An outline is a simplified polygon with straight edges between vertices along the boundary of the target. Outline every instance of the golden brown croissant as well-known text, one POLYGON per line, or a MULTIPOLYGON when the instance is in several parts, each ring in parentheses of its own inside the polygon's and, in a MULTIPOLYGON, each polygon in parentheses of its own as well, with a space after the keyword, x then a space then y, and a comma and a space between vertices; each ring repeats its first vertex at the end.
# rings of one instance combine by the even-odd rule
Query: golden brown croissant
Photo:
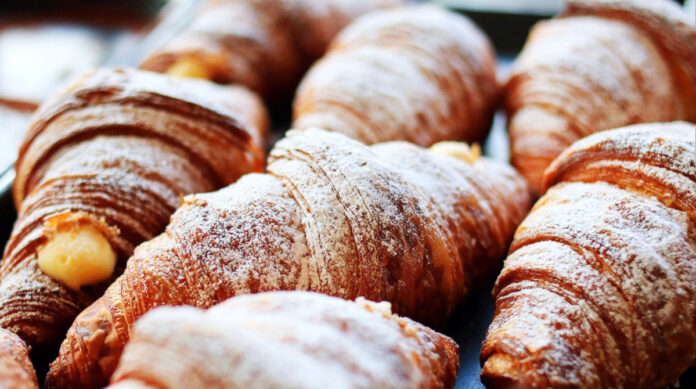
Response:
POLYGON ((425 147, 441 140, 479 141, 483 139, 489 130, 498 95, 494 52, 486 36, 468 19, 434 6, 415 6, 371 13, 360 18, 343 30, 333 42, 327 55, 314 65, 300 84, 294 104, 294 129, 317 127, 342 133, 369 144, 393 140, 407 140, 425 147))
POLYGON ((323 54, 333 36, 357 16, 376 9, 397 6, 403 0, 212 0, 207 3, 205 9, 197 16, 189 27, 145 60, 141 67, 148 70, 201 77, 221 83, 240 83, 259 93, 269 100, 290 97, 299 79, 309 65, 323 54))
MULTIPOLYGON (((162 305, 190 305, 204 309, 235 295, 278 290, 310 290, 348 299, 363 296, 374 301, 390 301, 395 312, 430 323, 442 322, 468 293, 499 265, 512 233, 531 203, 524 180, 509 167, 480 157, 470 163, 434 153, 405 142, 386 143, 368 147, 339 134, 314 129, 291 133, 272 150, 266 174, 248 174, 233 185, 217 192, 186 197, 164 234, 138 247, 128 262, 124 275, 111 285, 103 297, 79 315, 70 330, 47 379, 49 387, 94 387, 106 383, 116 364, 133 322, 152 308, 162 305)), ((472 157, 465 146, 445 144, 438 144, 434 151, 472 157)))
POLYGON ((354 302, 309 292, 270 292, 232 298, 204 312, 190 307, 158 308, 137 321, 109 388, 158 388, 162 389, 191 388, 294 388, 299 389, 350 388, 417 389, 454 388, 458 364, 458 347, 453 340, 413 321, 391 314, 388 303, 374 303, 360 299, 354 302))
POLYGON ((29 358, 29 353, 26 345, 16 334, 0 328, 0 387, 7 389, 29 389, 34 388, 38 389, 38 384, 36 374, 29 358))
POLYGON ((505 91, 505 103, 509 118, 508 127, 511 140, 511 159, 513 164, 527 179, 533 191, 539 193, 543 171, 554 158, 574 141, 595 132, 636 123, 681 120, 696 121, 696 30, 687 16, 675 2, 668 0, 570 0, 564 13, 558 18, 538 24, 532 31, 522 53, 515 63, 505 91))
POLYGON ((128 70, 100 70, 86 75, 68 90, 43 105, 35 117, 20 152, 13 189, 19 215, 6 248, 0 271, 0 326, 16 333, 34 347, 57 347, 67 328, 79 312, 101 295, 106 288, 122 271, 135 246, 163 231, 182 194, 211 190, 227 185, 246 172, 262 170, 264 157, 263 141, 267 125, 265 109, 257 97, 245 89, 220 87, 199 81, 171 80, 160 74, 128 70))
POLYGON ((496 302, 496 312, 481 351, 482 379, 488 387, 547 388, 660 388, 674 382, 696 359, 696 130, 696 126, 682 122, 636 125, 596 134, 577 142, 552 163, 545 175, 545 186, 550 188, 518 229, 503 270, 493 292, 496 302))

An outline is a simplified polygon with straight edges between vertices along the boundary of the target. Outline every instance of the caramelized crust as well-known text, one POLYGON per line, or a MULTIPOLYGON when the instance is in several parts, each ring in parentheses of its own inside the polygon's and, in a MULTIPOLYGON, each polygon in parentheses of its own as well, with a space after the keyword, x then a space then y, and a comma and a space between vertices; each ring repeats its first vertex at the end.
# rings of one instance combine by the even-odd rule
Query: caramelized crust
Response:
POLYGON ((505 91, 505 104, 509 118, 508 125, 511 141, 511 159, 513 164, 526 178, 535 192, 540 195, 543 170, 567 147, 576 140, 593 133, 634 123, 682 120, 696 121, 696 30, 684 12, 673 1, 665 0, 642 1, 638 0, 573 0, 568 2, 565 12, 558 18, 543 22, 534 27, 520 56, 515 63, 505 91))
POLYGON ((393 140, 405 140, 424 146, 443 140, 479 141, 485 138, 489 130, 498 95, 495 67, 495 54, 489 41, 479 29, 466 18, 433 6, 414 6, 391 10, 380 11, 361 17, 341 32, 333 42, 327 55, 313 66, 300 84, 294 104, 294 129, 317 127, 341 133, 369 144, 393 140))
POLYGON ((163 389, 190 388, 279 388, 316 389, 329 387, 403 389, 454 388, 458 363, 458 347, 453 340, 413 321, 391 314, 388 303, 377 304, 362 299, 352 302, 309 292, 271 292, 232 298, 204 312, 190 307, 158 308, 137 321, 109 388, 125 388, 139 385, 163 389))
POLYGON ((275 100, 290 97, 299 79, 309 65, 323 54, 330 41, 336 33, 358 16, 376 9, 397 6, 403 0, 209 0, 204 9, 187 28, 144 61, 141 68, 164 73, 179 61, 191 58, 203 66, 214 81, 225 84, 232 83, 242 84, 259 93, 267 100, 275 100))
POLYGON ((693 124, 677 122, 636 125, 593 135, 575 143, 551 164, 545 175, 546 186, 550 187, 518 229, 503 270, 495 285, 496 313, 481 350, 482 379, 488 387, 545 388, 557 387, 636 388, 660 388, 675 382, 696 359, 696 130, 693 124))
POLYGON ((8 389, 38 389, 38 384, 35 372, 30 360, 27 346, 20 338, 13 333, 0 328, 0 387, 8 389))
POLYGON ((204 309, 235 295, 280 290, 308 290, 348 299, 363 296, 369 300, 390 302, 395 312, 428 323, 442 323, 468 293, 497 269, 514 230, 531 203, 524 181, 509 167, 479 157, 473 164, 436 154, 402 141, 367 147, 344 136, 315 129, 291 133, 272 150, 266 174, 248 174, 233 185, 213 193, 187 196, 164 233, 137 248, 123 276, 110 286, 105 295, 77 317, 48 376, 49 387, 95 387, 105 384, 115 367, 134 321, 159 305, 190 305, 204 309))
POLYGON ((20 152, 13 190, 19 214, 5 252, 0 270, 0 326, 15 332, 34 348, 57 346, 65 330, 79 312, 96 299, 123 270, 127 259, 136 245, 162 232, 183 194, 216 189, 233 181, 245 172, 262 170, 264 156, 263 145, 267 124, 265 110, 257 97, 242 88, 223 88, 196 81, 171 80, 155 73, 120 70, 100 70, 84 76, 72 87, 42 106, 34 119, 20 152), (37 250, 50 239, 51 232, 68 225, 89 224, 103 234, 118 258, 115 275, 105 282, 73 290, 43 273, 37 264, 37 250))

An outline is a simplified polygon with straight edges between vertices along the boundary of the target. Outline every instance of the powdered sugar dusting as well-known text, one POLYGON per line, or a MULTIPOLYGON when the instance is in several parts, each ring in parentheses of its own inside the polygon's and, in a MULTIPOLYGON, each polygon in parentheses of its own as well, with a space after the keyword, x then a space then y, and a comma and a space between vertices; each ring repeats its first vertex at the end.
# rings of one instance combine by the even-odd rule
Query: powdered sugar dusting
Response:
POLYGON ((358 304, 316 294, 297 292, 284 292, 233 298, 205 312, 189 308, 169 308, 154 310, 136 323, 132 340, 127 347, 112 382, 117 383, 124 378, 148 377, 146 382, 172 388, 185 387, 234 387, 257 388, 281 387, 286 388, 400 388, 443 387, 452 386, 456 367, 456 346, 454 342, 416 323, 381 313, 375 304, 361 300, 358 304))
POLYGON ((512 162, 528 180, 536 192, 542 193, 541 177, 545 168, 572 142, 593 133, 636 123, 696 120, 696 29, 686 22, 682 11, 670 0, 641 1, 609 0, 597 1, 573 0, 562 17, 539 23, 533 28, 523 51, 516 61, 506 87, 505 104, 508 111, 512 162))
MULTIPOLYGON (((361 296, 377 301, 388 301, 395 312, 428 322, 442 322, 482 278, 498 266, 514 230, 531 203, 524 181, 509 167, 482 158, 473 165, 453 158, 440 156, 407 143, 394 143, 368 147, 343 135, 315 129, 289 132, 272 150, 266 174, 252 174, 217 192, 188 196, 163 234, 137 248, 123 276, 109 288, 104 297, 81 315, 70 330, 52 374, 66 378, 77 357, 93 356, 105 372, 116 359, 130 332, 132 322, 157 306, 186 304, 206 308, 239 294, 279 290, 309 290, 349 299, 361 296), (92 337, 87 334, 106 329, 107 337, 92 337)), ((84 377, 73 377, 78 383, 84 377)))
POLYGON ((177 61, 192 58, 203 66, 216 82, 227 84, 242 84, 270 100, 276 100, 280 96, 289 97, 306 68, 324 53, 331 39, 345 26, 360 15, 377 9, 398 6, 403 0, 229 0, 207 2, 204 8, 184 30, 145 60, 141 68, 165 73, 177 61))
POLYGON ((81 310, 95 300, 122 271, 135 246, 161 233, 178 205, 182 194, 213 190, 235 180, 244 173, 262 169, 264 151, 259 147, 266 131, 265 109, 252 93, 240 87, 225 88, 194 81, 174 80, 161 75, 133 70, 101 69, 85 74, 77 83, 44 104, 36 114, 16 164, 17 175, 13 189, 19 215, 4 255, 0 276, 0 325, 19 334, 33 347, 53 345, 64 337, 64 330, 81 310), (36 250, 48 240, 45 227, 46 221, 58 215, 71 222, 90 223, 101 228, 119 259, 113 277, 109 280, 74 291, 43 273, 37 265, 36 250))
POLYGON ((342 133, 367 143, 375 143, 393 140, 405 140, 424 146, 448 139, 480 140, 488 131, 498 91, 493 50, 487 39, 475 25, 465 18, 432 6, 412 6, 368 14, 358 19, 339 34, 326 55, 312 67, 300 85, 295 99, 293 128, 302 129, 315 127, 342 133))
POLYGON ((493 361, 484 365, 484 378, 510 374, 493 363, 501 354, 510 355, 515 361, 526 360, 530 367, 512 375, 514 380, 544 381, 553 386, 573 385, 599 387, 660 387, 675 381, 696 357, 696 245, 694 238, 696 180, 693 160, 695 126, 684 123, 633 126, 596 134, 574 144, 547 170, 547 182, 554 185, 537 203, 516 233, 509 257, 496 285, 497 312, 482 349, 482 358, 493 361))

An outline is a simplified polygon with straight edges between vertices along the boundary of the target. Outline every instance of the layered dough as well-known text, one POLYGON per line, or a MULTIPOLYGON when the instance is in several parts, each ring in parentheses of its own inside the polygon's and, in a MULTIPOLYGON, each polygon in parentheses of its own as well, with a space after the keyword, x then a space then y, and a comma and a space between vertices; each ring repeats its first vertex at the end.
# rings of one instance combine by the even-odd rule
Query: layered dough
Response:
POLYGON ((674 383, 696 360, 696 142, 696 125, 680 122, 639 125, 598 133, 575 143, 551 164, 545 175, 546 194, 539 200, 517 231, 503 270, 495 285, 496 313, 481 350, 482 380, 489 387, 549 388, 554 387, 622 387, 659 388, 674 383))
POLYGON ((358 16, 377 9, 395 7, 402 4, 402 0, 207 0, 203 10, 184 30, 148 57, 141 65, 142 69, 208 79, 219 83, 244 85, 262 95, 266 101, 277 102, 291 97, 298 81, 309 65, 322 55, 334 35, 358 16))
POLYGON ((29 351, 25 343, 16 335, 4 329, 0 329, 0 387, 8 389, 39 389, 37 377, 29 357, 29 351))
POLYGON ((406 142, 385 143, 368 147, 339 134, 314 129, 291 133, 275 145, 265 174, 248 174, 236 183, 220 191, 186 197, 164 234, 138 247, 123 276, 110 286, 105 295, 81 314, 74 323, 48 376, 49 387, 96 387, 106 383, 128 338, 133 321, 159 305, 190 305, 204 309, 235 295, 281 290, 307 290, 349 299, 361 296, 374 301, 390 301, 395 312, 428 323, 443 323, 459 302, 497 269, 513 232, 531 203, 525 182, 510 168, 482 157, 472 163, 433 153, 406 142))
POLYGON ((157 388, 161 389, 208 388, 288 389, 353 388, 413 389, 420 388, 454 388, 458 364, 458 347, 451 339, 415 322, 391 314, 388 303, 379 304, 360 299, 354 302, 307 292, 272 292, 232 298, 206 311, 185 307, 156 309, 137 321, 109 388, 157 388))
POLYGON ((467 18, 432 5, 407 7, 375 12, 360 18, 343 30, 333 41, 327 54, 310 69, 298 88, 293 108, 293 128, 298 129, 316 127, 342 133, 368 144, 397 140, 405 140, 426 147, 443 140, 482 141, 488 133, 498 97, 498 88, 495 70, 495 54, 487 37, 467 18))
POLYGON ((150 72, 105 69, 86 74, 73 85, 44 104, 36 114, 20 151, 13 191, 19 215, 6 248, 0 270, 0 326, 16 333, 33 347, 49 350, 60 342, 67 327, 81 310, 95 300, 122 271, 135 246, 162 232, 183 194, 213 190, 232 182, 246 172, 263 170, 264 144, 268 124, 265 109, 257 96, 241 87, 219 87, 199 81, 175 80, 150 72))
POLYGON ((508 128, 511 144, 511 162, 526 178, 535 192, 540 195, 544 170, 563 150, 576 140, 596 132, 636 123, 682 120, 696 121, 696 29, 681 8, 671 0, 642 1, 638 0, 572 0, 567 3, 566 10, 557 18, 539 23, 532 30, 522 52, 515 62, 505 89, 504 103, 508 114, 508 128))

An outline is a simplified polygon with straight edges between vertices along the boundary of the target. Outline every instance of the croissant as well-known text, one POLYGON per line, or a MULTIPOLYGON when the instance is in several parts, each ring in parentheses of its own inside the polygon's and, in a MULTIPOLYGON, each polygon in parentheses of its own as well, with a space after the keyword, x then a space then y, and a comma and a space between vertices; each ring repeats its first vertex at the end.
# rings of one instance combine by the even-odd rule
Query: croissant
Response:
POLYGON ((299 86, 293 107, 294 129, 318 127, 342 133, 368 144, 394 140, 406 140, 424 146, 448 139, 479 141, 485 138, 490 127, 498 96, 495 68, 495 53, 486 36, 468 19, 435 6, 415 6, 375 12, 361 17, 341 32, 333 42, 327 54, 311 68, 299 86))
POLYGON ((453 340, 413 321, 391 314, 388 303, 377 304, 361 299, 353 302, 308 292, 271 292, 232 298, 206 311, 188 307, 158 308, 137 321, 109 388, 275 388, 320 389, 334 387, 363 389, 454 388, 458 364, 458 347, 453 340))
POLYGON ((154 71, 200 77, 222 83, 237 83, 242 84, 262 95, 266 100, 275 101, 290 97, 299 79, 309 65, 323 54, 333 36, 357 16, 376 9, 397 6, 404 0, 209 0, 204 9, 187 28, 145 59, 140 68, 154 71))
POLYGON ((198 81, 171 80, 160 74, 129 70, 98 70, 84 76, 66 91, 44 104, 34 118, 20 151, 13 191, 19 215, 6 248, 0 269, 0 326, 16 333, 35 349, 55 349, 76 315, 102 294, 106 288, 122 271, 135 246, 163 231, 182 194, 213 190, 230 183, 246 172, 262 170, 264 157, 263 141, 267 125, 265 110, 259 98, 248 91, 237 87, 224 88, 198 81))
MULTIPOLYGON (((24 342, 15 334, 4 329, 0 328, 0 387, 7 389, 21 389, 34 388, 38 389, 38 384, 36 374, 29 358, 29 354, 28 349, 24 342)), ((449 339, 442 337, 442 339, 449 339)))
POLYGON ((549 188, 519 228, 493 292, 496 302, 496 311, 481 350, 482 380, 489 387, 544 388, 556 387, 631 388, 660 388, 673 383, 696 359, 696 144, 696 125, 681 122, 636 125, 596 134, 575 143, 551 164, 544 177, 544 187, 549 188))
POLYGON ((442 143, 431 152, 405 142, 385 143, 369 147, 338 134, 315 129, 300 132, 292 131, 272 150, 266 174, 249 174, 225 189, 213 193, 187 196, 182 206, 175 212, 165 233, 137 248, 122 277, 111 285, 103 297, 81 313, 68 332, 58 357, 52 364, 47 379, 48 387, 95 387, 106 383, 130 334, 131 323, 151 309, 161 305, 190 305, 204 309, 235 295, 280 290, 308 290, 348 299, 362 296, 373 301, 389 301, 397 313, 430 323, 442 322, 467 294, 498 267, 512 233, 531 203, 524 180, 508 166, 478 157, 463 144, 442 143), (458 156, 467 162, 434 152, 458 156))
POLYGON ((561 17, 540 23, 534 27, 520 56, 515 62, 505 89, 504 101, 509 118, 508 124, 511 146, 511 162, 527 179, 534 193, 540 193, 543 173, 552 160, 574 141, 595 132, 637 123, 681 120, 696 121, 696 29, 680 7, 671 0, 570 0, 561 17))

